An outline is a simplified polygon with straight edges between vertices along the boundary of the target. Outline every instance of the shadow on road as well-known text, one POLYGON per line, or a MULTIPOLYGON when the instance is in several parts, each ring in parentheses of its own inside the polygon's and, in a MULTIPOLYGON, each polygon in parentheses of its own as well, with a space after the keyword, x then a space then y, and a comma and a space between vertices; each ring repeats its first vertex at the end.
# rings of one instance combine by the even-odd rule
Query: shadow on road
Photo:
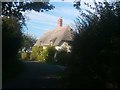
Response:
POLYGON ((53 65, 37 62, 32 62, 26 61, 28 62, 23 62, 25 65, 25 70, 13 80, 9 82, 4 85, 3 84, 3 89, 6 88, 58 88, 62 87, 62 84, 60 79, 61 79, 60 73, 62 73, 64 69, 64 67, 57 65, 53 65))

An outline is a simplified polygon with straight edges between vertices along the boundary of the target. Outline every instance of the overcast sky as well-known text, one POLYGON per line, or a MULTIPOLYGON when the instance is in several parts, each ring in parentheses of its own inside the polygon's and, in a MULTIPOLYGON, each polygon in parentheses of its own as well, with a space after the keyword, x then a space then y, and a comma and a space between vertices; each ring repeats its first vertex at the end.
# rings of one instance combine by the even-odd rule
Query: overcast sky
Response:
MULTIPOLYGON (((27 33, 35 37, 36 38, 37 38, 41 37, 44 33, 45 32, 49 30, 53 30, 57 25, 57 21, 61 16, 63 19, 63 25, 69 25, 73 27, 74 21, 77 17, 79 14, 78 10, 76 10, 73 6, 73 1, 75 0, 50 0, 50 3, 54 5, 55 7, 54 9, 46 12, 39 12, 39 13, 34 11, 28 12, 23 13, 26 15, 27 21, 26 20, 27 28, 29 29, 24 28, 24 33, 27 33)), ((83 2, 88 2, 92 4, 93 0, 81 0, 83 4, 83 2)), ((96 0, 99 1, 104 1, 102 0, 96 0)), ((85 7, 83 6, 83 8, 87 8, 85 7)))

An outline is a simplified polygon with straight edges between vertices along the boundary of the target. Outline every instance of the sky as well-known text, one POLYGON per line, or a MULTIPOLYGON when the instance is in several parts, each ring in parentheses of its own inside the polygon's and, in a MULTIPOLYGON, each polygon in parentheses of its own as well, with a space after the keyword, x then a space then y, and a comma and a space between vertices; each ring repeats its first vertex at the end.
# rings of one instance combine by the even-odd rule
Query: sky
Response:
MULTIPOLYGON (((57 21, 61 16, 63 20, 63 26, 68 25, 74 28, 74 21, 79 15, 79 11, 74 8, 76 7, 73 7, 73 1, 75 0, 50 0, 50 4, 52 4, 56 7, 52 10, 51 10, 43 12, 34 12, 36 11, 25 12, 24 14, 27 20, 26 21, 27 27, 28 28, 24 27, 24 30, 23 30, 25 34, 28 34, 38 39, 39 38, 47 31, 49 30, 53 30, 57 25, 57 21)), ((84 1, 87 2, 91 3, 94 1, 92 0, 81 0, 82 4, 84 1)), ((85 9, 87 7, 83 6, 81 7, 85 9)), ((96 0, 99 1, 104 1, 102 0, 96 0)))

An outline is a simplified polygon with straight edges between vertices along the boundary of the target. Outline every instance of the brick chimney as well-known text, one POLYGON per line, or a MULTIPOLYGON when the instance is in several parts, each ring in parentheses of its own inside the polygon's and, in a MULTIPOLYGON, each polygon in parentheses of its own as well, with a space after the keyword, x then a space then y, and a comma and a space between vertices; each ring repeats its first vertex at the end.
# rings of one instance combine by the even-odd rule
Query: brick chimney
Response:
POLYGON ((62 18, 59 18, 58 21, 58 27, 62 27, 62 20, 63 22, 62 18))

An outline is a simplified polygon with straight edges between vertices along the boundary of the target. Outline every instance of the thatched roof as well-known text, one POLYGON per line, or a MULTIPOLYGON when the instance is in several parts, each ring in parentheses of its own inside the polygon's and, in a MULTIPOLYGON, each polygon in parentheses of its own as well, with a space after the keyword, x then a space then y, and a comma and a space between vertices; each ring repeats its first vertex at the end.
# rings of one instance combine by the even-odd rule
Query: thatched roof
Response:
POLYGON ((50 45, 52 40, 52 45, 55 46, 60 46, 61 42, 65 41, 68 42, 73 40, 73 32, 71 28, 69 27, 71 26, 65 26, 63 27, 57 27, 53 30, 49 31, 45 33, 44 33, 43 37, 42 37, 39 39, 37 41, 34 46, 41 46, 50 45))

